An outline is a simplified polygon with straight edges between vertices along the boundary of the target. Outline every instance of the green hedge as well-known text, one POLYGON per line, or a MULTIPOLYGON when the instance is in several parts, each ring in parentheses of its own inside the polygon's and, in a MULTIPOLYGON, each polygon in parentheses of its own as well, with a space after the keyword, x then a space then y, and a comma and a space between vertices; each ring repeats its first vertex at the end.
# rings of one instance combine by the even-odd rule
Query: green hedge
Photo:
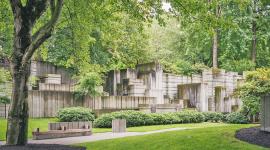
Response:
POLYGON ((227 123, 240 124, 245 124, 249 123, 249 119, 245 116, 242 114, 238 112, 235 112, 231 113, 226 116, 226 121, 227 123))
POLYGON ((203 114, 205 118, 205 122, 224 122, 226 117, 226 115, 222 113, 218 112, 202 112, 202 114, 203 114))
POLYGON ((205 119, 203 114, 199 112, 195 111, 185 111, 173 113, 164 113, 160 114, 156 113, 151 113, 147 114, 142 112, 136 111, 120 111, 118 112, 114 112, 109 114, 105 114, 95 120, 94 123, 95 127, 104 128, 109 128, 111 127, 111 123, 113 119, 126 119, 127 121, 127 126, 130 127, 134 126, 153 125, 171 124, 182 123, 196 123, 203 122, 205 119))
POLYGON ((82 107, 69 107, 67 108, 63 108, 58 111, 57 116, 58 120, 62 122, 67 122, 84 121, 94 121, 95 118, 93 113, 92 113, 91 109, 86 108, 82 107))

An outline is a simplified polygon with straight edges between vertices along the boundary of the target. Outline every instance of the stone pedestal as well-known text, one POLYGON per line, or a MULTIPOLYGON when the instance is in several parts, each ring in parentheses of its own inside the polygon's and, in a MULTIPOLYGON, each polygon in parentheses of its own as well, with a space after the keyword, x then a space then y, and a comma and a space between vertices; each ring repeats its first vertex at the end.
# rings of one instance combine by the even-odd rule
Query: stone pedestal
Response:
POLYGON ((124 119, 114 119, 116 120, 112 120, 112 131, 113 133, 117 133, 126 132, 126 120, 124 119))
POLYGON ((261 130, 263 131, 270 132, 270 95, 266 95, 268 96, 263 96, 261 99, 261 130))

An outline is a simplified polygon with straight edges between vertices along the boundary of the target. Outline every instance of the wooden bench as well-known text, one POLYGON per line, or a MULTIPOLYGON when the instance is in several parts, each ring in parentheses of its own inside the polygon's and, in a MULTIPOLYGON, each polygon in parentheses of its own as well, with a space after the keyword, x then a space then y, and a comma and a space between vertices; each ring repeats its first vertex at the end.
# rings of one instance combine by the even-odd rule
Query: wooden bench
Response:
POLYGON ((38 127, 36 130, 37 131, 32 132, 33 138, 33 140, 51 139, 58 138, 70 137, 83 136, 88 136, 92 134, 92 122, 60 122, 56 123, 49 123, 48 126, 48 131, 46 132, 40 132, 38 127))

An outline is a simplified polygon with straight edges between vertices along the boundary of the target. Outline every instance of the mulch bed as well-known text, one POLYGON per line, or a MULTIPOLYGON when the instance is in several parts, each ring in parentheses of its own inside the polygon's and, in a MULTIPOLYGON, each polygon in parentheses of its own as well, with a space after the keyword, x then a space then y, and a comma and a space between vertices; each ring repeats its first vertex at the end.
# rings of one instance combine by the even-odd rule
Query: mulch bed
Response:
POLYGON ((83 147, 62 145, 48 144, 28 144, 30 145, 22 146, 0 146, 0 150, 85 150, 87 149, 83 147))
POLYGON ((234 136, 240 140, 253 144, 259 145, 265 147, 270 148, 270 133, 268 132, 260 131, 260 127, 254 127, 250 128, 247 128, 238 130, 234 136))

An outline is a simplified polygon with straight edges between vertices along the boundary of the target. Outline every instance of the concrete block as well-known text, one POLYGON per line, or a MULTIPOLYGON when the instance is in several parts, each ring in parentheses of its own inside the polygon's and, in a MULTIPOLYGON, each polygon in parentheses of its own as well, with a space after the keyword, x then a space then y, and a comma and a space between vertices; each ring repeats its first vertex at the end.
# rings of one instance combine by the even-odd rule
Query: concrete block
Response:
POLYGON ((117 133, 126 132, 126 120, 124 119, 114 119, 116 120, 112 120, 112 131, 113 133, 117 133))

